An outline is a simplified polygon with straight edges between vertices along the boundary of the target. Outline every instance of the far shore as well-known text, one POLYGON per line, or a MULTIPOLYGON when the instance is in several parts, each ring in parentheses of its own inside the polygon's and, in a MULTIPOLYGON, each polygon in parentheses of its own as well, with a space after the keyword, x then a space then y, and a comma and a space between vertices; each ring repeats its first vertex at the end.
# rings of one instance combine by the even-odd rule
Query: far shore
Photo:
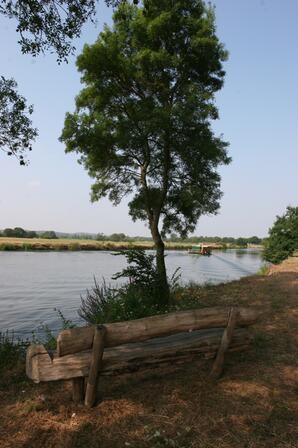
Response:
MULTIPOLYGON (((22 238, 18 238, 0 237, 0 251, 107 251, 118 251, 130 249, 143 249, 147 250, 154 249, 154 243, 150 241, 121 241, 117 242, 113 241, 100 241, 88 239, 62 239, 22 238)), ((187 242, 165 242, 165 246, 166 250, 188 250, 195 244, 187 242)), ((203 243, 216 250, 221 250, 229 248, 241 248, 234 245, 225 245, 218 243, 203 243)), ((261 246, 257 246, 256 248, 261 248, 261 246)))

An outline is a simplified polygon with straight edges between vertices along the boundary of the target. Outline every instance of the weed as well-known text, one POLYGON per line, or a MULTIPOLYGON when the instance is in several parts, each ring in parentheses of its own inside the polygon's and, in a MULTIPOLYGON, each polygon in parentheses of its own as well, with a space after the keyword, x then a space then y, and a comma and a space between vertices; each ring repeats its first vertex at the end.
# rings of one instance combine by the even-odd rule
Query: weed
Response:
POLYGON ((257 272, 257 275, 263 276, 268 275, 270 268, 271 267, 267 264, 262 264, 257 272))

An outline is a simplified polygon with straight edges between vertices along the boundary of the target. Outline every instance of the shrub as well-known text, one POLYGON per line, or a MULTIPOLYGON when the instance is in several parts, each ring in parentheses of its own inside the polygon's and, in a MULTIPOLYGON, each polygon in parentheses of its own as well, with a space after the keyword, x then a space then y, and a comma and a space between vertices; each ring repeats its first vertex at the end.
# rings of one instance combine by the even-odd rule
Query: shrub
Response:
MULTIPOLYGON (((172 302, 171 305, 165 305, 161 295, 161 289, 159 286, 159 278, 156 269, 153 255, 145 253, 144 249, 134 249, 124 251, 120 253, 125 255, 128 264, 126 268, 114 275, 112 279, 128 278, 129 282, 116 289, 106 284, 104 279, 101 287, 94 277, 94 285, 89 291, 87 288, 86 298, 81 297, 81 306, 77 314, 90 324, 96 324, 129 320, 165 313, 176 308, 177 305, 172 302)), ((173 298, 179 282, 180 275, 177 269, 170 280, 171 297, 173 298)))
POLYGON ((23 360, 25 356, 26 347, 29 345, 29 341, 24 341, 19 338, 16 338, 13 332, 9 333, 7 330, 5 333, 0 332, 0 373, 4 368, 6 369, 12 367, 21 359, 23 360))
POLYGON ((101 287, 94 277, 94 285, 91 289, 87 289, 86 298, 81 297, 81 306, 78 312, 79 316, 83 318, 87 322, 91 324, 101 324, 109 322, 117 322, 136 319, 148 316, 162 313, 167 311, 166 308, 155 302, 153 297, 148 300, 148 294, 145 295, 144 289, 137 285, 131 284, 127 284, 117 289, 113 288, 104 281, 101 287))

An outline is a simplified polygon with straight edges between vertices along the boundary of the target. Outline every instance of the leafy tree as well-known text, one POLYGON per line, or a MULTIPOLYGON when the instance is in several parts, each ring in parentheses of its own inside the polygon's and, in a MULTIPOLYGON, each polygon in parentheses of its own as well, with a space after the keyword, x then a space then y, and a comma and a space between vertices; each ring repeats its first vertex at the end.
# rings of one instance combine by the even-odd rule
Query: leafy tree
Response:
POLYGON ((24 157, 24 151, 32 149, 32 143, 35 139, 37 135, 37 130, 32 127, 32 123, 30 117, 33 111, 33 106, 27 106, 25 98, 19 95, 17 91, 17 83, 12 79, 6 79, 1 76, 0 79, 0 149, 10 155, 17 157, 21 165, 25 165, 26 161, 24 157))
POLYGON ((66 152, 76 152, 81 155, 80 160, 94 180, 91 197, 94 202, 107 195, 114 204, 119 203, 125 195, 132 195, 128 210, 134 220, 139 219, 147 221, 155 244, 157 267, 166 301, 168 297, 168 287, 165 264, 163 236, 173 231, 185 236, 194 229, 199 217, 204 214, 215 214, 219 207, 220 192, 220 176, 216 170, 218 165, 230 163, 226 151, 227 143, 213 134, 210 121, 219 118, 214 102, 214 95, 223 85, 224 74, 222 63, 228 57, 215 32, 214 11, 201 0, 151 0, 145 2, 146 10, 123 2, 115 12, 113 29, 106 27, 93 45, 85 45, 83 52, 77 59, 77 65, 86 86, 76 98, 76 113, 66 115, 65 124, 61 139, 66 145, 66 152))
POLYGON ((96 236, 96 240, 100 241, 104 241, 106 238, 104 234, 102 233, 98 233, 96 236))
POLYGON ((262 243, 262 239, 256 236, 251 236, 253 237, 247 238, 247 242, 251 244, 255 244, 258 245, 262 243))
POLYGON ((27 231, 26 234, 26 238, 37 238, 38 236, 35 231, 27 231))
POLYGON ((247 240, 245 238, 241 237, 240 237, 236 239, 236 245, 242 247, 247 247, 247 240))
POLYGON ((54 231, 45 231, 47 232, 43 232, 40 236, 41 238, 48 239, 58 239, 58 238, 56 234, 54 231))
POLYGON ((127 240, 126 239, 126 235, 123 233, 114 233, 110 235, 108 239, 112 241, 118 242, 123 241, 127 240))
POLYGON ((265 248, 263 254, 264 259, 272 263, 279 263, 288 257, 292 255, 295 250, 298 249, 298 207, 292 207, 288 206, 286 210, 285 214, 281 216, 277 216, 273 226, 269 230, 269 237, 265 241, 265 248))

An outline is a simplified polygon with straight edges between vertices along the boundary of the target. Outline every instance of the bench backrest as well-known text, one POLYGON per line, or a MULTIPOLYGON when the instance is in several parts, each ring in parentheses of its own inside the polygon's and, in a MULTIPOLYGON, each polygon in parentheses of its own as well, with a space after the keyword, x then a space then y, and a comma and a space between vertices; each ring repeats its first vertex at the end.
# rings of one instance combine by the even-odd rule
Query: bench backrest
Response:
MULTIPOLYGON (((171 313, 124 322, 105 324, 106 331, 105 340, 105 347, 113 347, 124 344, 138 342, 182 332, 210 328, 225 327, 227 323, 229 315, 229 308, 225 307, 212 307, 171 313)), ((58 335, 57 342, 57 352, 58 356, 62 356, 88 350, 92 347, 94 334, 94 326, 90 326, 64 330, 58 335)), ((238 307, 238 313, 237 326, 247 326, 256 322, 261 313, 258 309, 254 308, 238 307)))

